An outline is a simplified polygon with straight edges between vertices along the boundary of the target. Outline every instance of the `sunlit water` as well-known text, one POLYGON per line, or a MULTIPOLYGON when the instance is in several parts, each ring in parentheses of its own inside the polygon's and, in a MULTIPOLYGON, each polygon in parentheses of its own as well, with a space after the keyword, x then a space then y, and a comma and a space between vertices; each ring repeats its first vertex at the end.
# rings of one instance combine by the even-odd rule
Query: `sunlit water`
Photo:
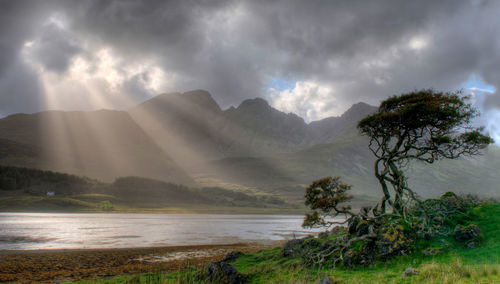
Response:
POLYGON ((85 213, 79 214, 57 213, 0 213, 0 250, 52 249, 85 248, 106 248, 164 246, 206 244, 218 244, 250 241, 273 240, 284 240, 309 234, 314 231, 302 229, 301 224, 304 216, 296 215, 236 215, 214 214, 101 214, 85 213))

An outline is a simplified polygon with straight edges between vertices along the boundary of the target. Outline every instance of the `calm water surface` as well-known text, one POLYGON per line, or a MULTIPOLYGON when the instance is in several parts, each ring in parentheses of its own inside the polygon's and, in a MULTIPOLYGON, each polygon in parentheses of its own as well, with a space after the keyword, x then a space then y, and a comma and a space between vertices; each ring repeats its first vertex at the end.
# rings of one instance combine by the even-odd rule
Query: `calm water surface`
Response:
POLYGON ((314 232, 311 230, 304 230, 301 225, 304 216, 296 215, 235 215, 213 214, 116 214, 82 213, 78 214, 62 213, 0 213, 0 250, 50 249, 69 248, 104 248, 160 246, 231 243, 244 241, 275 240, 291 239, 295 236, 299 237, 314 232))

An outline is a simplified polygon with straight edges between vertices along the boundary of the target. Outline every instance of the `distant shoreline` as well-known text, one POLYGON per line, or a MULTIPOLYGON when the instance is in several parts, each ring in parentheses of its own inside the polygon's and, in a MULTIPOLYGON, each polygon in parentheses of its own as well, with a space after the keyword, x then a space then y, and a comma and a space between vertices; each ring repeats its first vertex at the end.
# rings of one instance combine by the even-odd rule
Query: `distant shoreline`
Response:
POLYGON ((87 213, 94 214, 220 214, 251 215, 249 214, 262 215, 304 215, 306 211, 305 209, 286 208, 281 209, 271 208, 255 208, 228 207, 224 208, 203 208, 199 209, 193 208, 175 208, 167 209, 163 208, 155 209, 156 208, 148 209, 114 210, 115 211, 81 210, 48 210, 38 209, 33 211, 24 209, 14 210, 16 209, 0 210, 0 213, 44 213, 65 214, 63 213, 72 214, 83 214, 87 213))

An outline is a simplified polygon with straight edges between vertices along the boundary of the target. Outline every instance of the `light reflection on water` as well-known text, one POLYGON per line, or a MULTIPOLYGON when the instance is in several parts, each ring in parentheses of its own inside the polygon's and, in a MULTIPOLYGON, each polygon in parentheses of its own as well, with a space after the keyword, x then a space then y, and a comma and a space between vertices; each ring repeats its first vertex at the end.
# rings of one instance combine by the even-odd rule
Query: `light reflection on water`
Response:
POLYGON ((215 214, 110 214, 88 213, 0 213, 0 250, 50 249, 69 248, 104 248, 161 246, 230 243, 258 240, 285 240, 310 234, 314 230, 306 230, 301 227, 303 216, 297 215, 237 215, 215 214))

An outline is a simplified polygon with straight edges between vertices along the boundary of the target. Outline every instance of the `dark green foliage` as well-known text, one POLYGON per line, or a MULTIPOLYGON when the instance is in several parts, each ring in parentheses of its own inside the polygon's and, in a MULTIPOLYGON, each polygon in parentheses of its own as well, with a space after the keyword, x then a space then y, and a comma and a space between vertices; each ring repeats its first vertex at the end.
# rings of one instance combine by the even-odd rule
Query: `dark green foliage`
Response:
POLYGON ((114 206, 112 204, 109 200, 105 200, 100 203, 100 209, 104 211, 112 211, 114 210, 114 206))
POLYGON ((338 223, 334 221, 327 221, 327 218, 334 218, 341 214, 347 214, 352 215, 349 206, 343 206, 339 208, 340 204, 350 200, 353 197, 346 192, 351 189, 352 186, 342 183, 339 177, 327 177, 322 179, 314 181, 306 190, 305 197, 305 205, 314 211, 310 213, 306 214, 303 224, 304 227, 327 226, 338 223))
POLYGON ((422 223, 419 228, 427 238, 431 237, 435 234, 443 235, 447 235, 451 234, 457 220, 460 220, 468 215, 474 207, 480 202, 477 197, 471 195, 463 196, 459 196, 452 192, 447 192, 437 199, 427 199, 422 202, 419 207, 413 208, 415 209, 415 213, 419 218, 423 214, 425 214, 425 218, 426 224, 422 223))
POLYGON ((17 182, 15 178, 7 176, 3 176, 1 177, 0 178, 0 190, 16 190, 18 189, 17 184, 17 182))
POLYGON ((0 166, 0 190, 22 190, 33 195, 45 195, 47 191, 59 191, 64 194, 88 192, 99 184, 97 181, 72 175, 57 173, 50 171, 45 171, 25 168, 4 166, 0 166))
POLYGON ((141 204, 141 206, 150 207, 158 206, 158 204, 171 204, 194 203, 200 203, 205 202, 208 200, 192 189, 182 185, 174 184, 152 179, 139 177, 122 177, 117 179, 106 189, 106 193, 111 194, 125 201, 129 201, 136 204, 141 204))

